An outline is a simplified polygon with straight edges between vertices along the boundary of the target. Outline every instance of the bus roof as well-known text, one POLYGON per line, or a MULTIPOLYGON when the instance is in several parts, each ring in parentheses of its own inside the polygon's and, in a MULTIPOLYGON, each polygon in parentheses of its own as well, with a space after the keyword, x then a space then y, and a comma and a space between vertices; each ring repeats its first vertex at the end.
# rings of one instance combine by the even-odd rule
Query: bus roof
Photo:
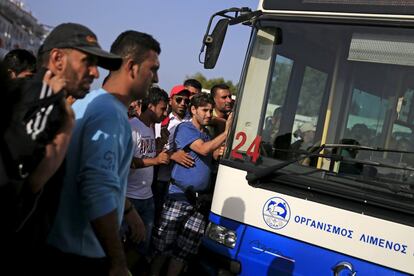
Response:
POLYGON ((397 0, 325 0, 291 0, 287 1, 283 0, 261 0, 258 9, 264 12, 291 15, 302 15, 325 16, 329 16, 334 15, 348 17, 353 16, 373 18, 374 17, 389 18, 414 19, 414 0, 407 0, 403 1, 397 0))

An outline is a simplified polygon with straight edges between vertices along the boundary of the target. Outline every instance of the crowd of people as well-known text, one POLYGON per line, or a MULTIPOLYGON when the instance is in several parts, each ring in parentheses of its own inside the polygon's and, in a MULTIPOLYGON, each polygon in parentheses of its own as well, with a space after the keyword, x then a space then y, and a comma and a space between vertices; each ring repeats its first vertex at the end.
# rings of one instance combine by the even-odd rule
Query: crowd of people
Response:
POLYGON ((95 34, 85 26, 73 23, 64 23, 54 28, 45 39, 36 56, 23 49, 12 50, 4 58, 0 67, 1 88, 4 98, 1 105, 5 112, 1 122, 2 133, 0 157, 0 213, 3 224, 1 230, 4 270, 20 275, 180 275, 197 253, 204 233, 218 160, 223 153, 226 138, 232 122, 232 103, 230 88, 224 84, 214 85, 209 93, 202 92, 202 85, 196 79, 189 79, 173 87, 168 93, 157 85, 161 48, 160 43, 149 34, 131 30, 121 33, 111 45, 110 52, 102 49, 95 34), (100 88, 90 92, 91 83, 99 77, 98 66, 110 71, 100 88))

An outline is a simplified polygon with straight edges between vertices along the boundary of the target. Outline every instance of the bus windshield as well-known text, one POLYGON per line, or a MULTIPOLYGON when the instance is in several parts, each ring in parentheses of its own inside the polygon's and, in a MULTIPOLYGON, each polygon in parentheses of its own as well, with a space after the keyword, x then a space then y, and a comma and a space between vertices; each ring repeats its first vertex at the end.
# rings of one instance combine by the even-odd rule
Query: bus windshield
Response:
POLYGON ((283 162, 295 160, 287 167, 296 166, 294 172, 312 169, 311 177, 323 172, 345 185, 356 186, 354 182, 362 182, 373 187, 372 193, 383 193, 397 201, 403 198, 412 201, 414 192, 414 109, 414 31, 410 29, 398 29, 391 26, 362 26, 357 25, 278 21, 263 21, 251 49, 238 104, 237 122, 232 145, 228 155, 228 160, 236 160, 254 168, 265 168, 283 162), (255 145, 260 153, 260 157, 254 156, 255 145), (377 187, 392 187, 383 191, 377 187))

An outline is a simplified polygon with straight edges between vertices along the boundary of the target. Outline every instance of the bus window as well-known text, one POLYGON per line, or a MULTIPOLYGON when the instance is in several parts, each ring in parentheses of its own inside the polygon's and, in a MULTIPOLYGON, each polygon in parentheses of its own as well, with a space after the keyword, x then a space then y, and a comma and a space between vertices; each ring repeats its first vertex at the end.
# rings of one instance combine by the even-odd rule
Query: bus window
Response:
POLYGON ((376 95, 355 88, 353 90, 351 104, 348 116, 344 138, 355 139, 361 145, 380 146, 381 142, 380 137, 381 139, 383 125, 387 109, 389 104, 388 100, 376 95))
POLYGON ((414 116, 414 109, 411 109, 413 105, 414 95, 414 89, 410 88, 404 93, 404 95, 403 96, 399 98, 399 103, 397 107, 397 111, 398 115, 397 117, 398 121, 404 122, 409 124, 409 123, 413 122, 414 116))
MULTIPOLYGON (((233 153, 237 151, 246 153, 258 135, 259 125, 261 121, 262 112, 261 112, 266 90, 266 82, 271 64, 273 50, 276 30, 269 28, 271 29, 258 30, 256 43, 253 45, 252 54, 247 65, 249 69, 241 92, 239 96, 242 100, 237 108, 239 111, 235 120, 237 121, 233 144, 236 149, 233 153)), ((238 154, 236 152, 236 159, 240 159, 238 154)))
POLYGON ((284 103, 286 96, 293 65, 293 60, 283 56, 277 54, 273 72, 274 72, 271 78, 270 94, 266 105, 266 109, 265 114, 266 114, 265 121, 263 125, 262 139, 264 147, 263 146, 265 156, 272 156, 272 148, 273 142, 278 134, 281 120, 282 120, 283 103, 284 103))
MULTIPOLYGON (((391 142, 389 145, 390 148, 398 149, 404 151, 414 151, 414 147, 413 140, 414 135, 413 131, 414 127, 413 123, 414 111, 413 105, 414 95, 414 91, 412 88, 408 88, 404 94, 398 100, 396 111, 396 118, 392 127, 391 142)), ((394 153, 389 155, 389 158, 394 162, 411 166, 414 166, 414 157, 412 154, 402 153, 394 153)))
MULTIPOLYGON (((293 47, 289 47, 290 45, 278 45, 276 48, 276 55, 275 62, 269 88, 269 93, 266 104, 266 117, 264 121, 262 136, 264 156, 273 157, 277 159, 289 159, 298 157, 296 151, 301 150, 307 150, 315 146, 320 142, 321 128, 317 129, 319 122, 319 118, 323 118, 325 114, 326 97, 323 96, 327 93, 328 76, 328 72, 331 62, 329 56, 314 45, 309 45, 308 49, 304 49, 298 53, 291 53, 292 49, 301 45, 300 38, 294 34, 292 38, 298 44, 293 47), (308 55, 310 51, 314 55, 308 55)), ((290 36, 289 32, 284 34, 285 39, 290 36)))
MULTIPOLYGON (((411 159, 403 156, 414 156, 411 152, 414 146, 413 128, 414 114, 412 102, 414 98, 412 75, 414 74, 414 41, 411 43, 411 30, 400 30, 398 35, 394 34, 392 29, 362 26, 326 25, 277 22, 273 31, 271 27, 258 30, 258 38, 253 44, 242 88, 230 158, 249 162, 250 157, 260 155, 260 165, 269 166, 284 160, 298 160, 296 164, 309 166, 329 171, 338 172, 331 164, 335 163, 328 157, 301 158, 326 144, 340 144, 378 148, 386 150, 357 150, 345 157, 353 159, 394 165, 396 159, 409 163, 411 159), (274 45, 276 29, 284 30, 282 43, 274 45), (256 151, 258 138, 261 137, 260 154, 256 151), (406 149, 407 153, 392 152, 406 149)), ((404 169, 376 168, 376 176, 404 175, 404 169)), ((328 155, 337 152, 347 152, 325 148, 323 153, 328 155)))
POLYGON ((301 141, 301 148, 306 149, 316 143, 318 138, 315 136, 316 128, 320 114, 324 114, 321 110, 322 102, 327 82, 327 73, 323 72, 311 67, 306 66, 298 100, 298 104, 294 120, 294 124, 292 129, 292 133, 298 133, 295 137, 297 141, 301 141), (308 139, 304 142, 304 132, 306 125, 313 130, 307 130, 314 132, 314 137, 312 140, 308 139))

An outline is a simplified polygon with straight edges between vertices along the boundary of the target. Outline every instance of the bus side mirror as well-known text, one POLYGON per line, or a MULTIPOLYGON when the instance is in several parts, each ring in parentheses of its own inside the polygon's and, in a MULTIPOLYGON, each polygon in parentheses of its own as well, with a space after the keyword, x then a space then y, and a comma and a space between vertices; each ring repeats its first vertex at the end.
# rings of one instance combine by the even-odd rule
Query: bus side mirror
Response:
POLYGON ((210 69, 214 68, 218 59, 224 40, 225 36, 229 23, 229 19, 223 18, 218 21, 214 29, 210 35, 206 35, 204 39, 204 43, 206 47, 206 52, 204 60, 204 69, 210 69))

